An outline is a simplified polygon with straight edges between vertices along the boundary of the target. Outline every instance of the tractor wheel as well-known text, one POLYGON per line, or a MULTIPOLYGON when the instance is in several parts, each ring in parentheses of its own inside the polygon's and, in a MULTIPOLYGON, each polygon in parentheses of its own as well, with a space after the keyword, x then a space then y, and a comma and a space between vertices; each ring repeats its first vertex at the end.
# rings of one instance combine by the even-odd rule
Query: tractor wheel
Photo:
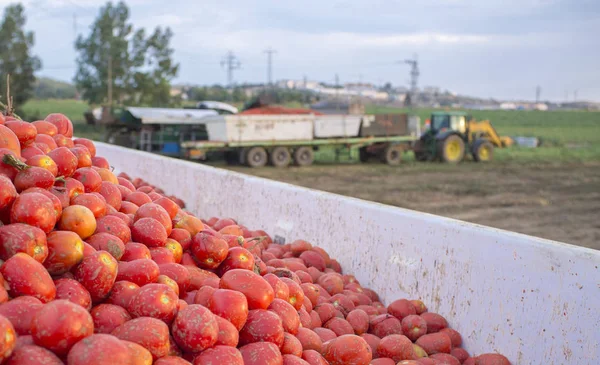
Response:
POLYGON ((287 147, 276 147, 271 151, 270 156, 270 161, 273 166, 279 168, 283 168, 288 166, 291 162, 291 155, 287 147))
POLYGON ((389 165, 399 165, 401 162, 402 154, 404 150, 402 146, 398 145, 387 145, 382 152, 381 156, 382 162, 383 162, 389 165))
POLYGON ((294 162, 299 166, 308 166, 312 164, 314 160, 314 154, 313 150, 309 147, 303 146, 295 150, 294 155, 294 162))
POLYGON ((493 159, 494 147, 489 141, 485 140, 476 140, 473 145, 472 149, 472 153, 473 157, 476 162, 488 162, 493 159))
POLYGON ((253 147, 248 150, 245 160, 248 166, 253 168, 266 166, 268 157, 266 150, 262 147, 253 147))
POLYGON ((438 151, 440 159, 444 162, 449 163, 455 164, 460 162, 463 160, 465 153, 465 145, 463 140, 459 136, 454 134, 449 136, 443 140, 438 142, 438 151))

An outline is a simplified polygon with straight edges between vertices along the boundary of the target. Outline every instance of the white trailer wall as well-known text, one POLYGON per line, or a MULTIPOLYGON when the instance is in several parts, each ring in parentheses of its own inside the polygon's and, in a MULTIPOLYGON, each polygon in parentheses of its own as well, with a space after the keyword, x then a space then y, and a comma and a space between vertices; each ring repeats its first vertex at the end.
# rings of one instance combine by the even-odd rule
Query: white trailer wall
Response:
POLYGON ((324 248, 340 262, 345 272, 354 274, 361 283, 377 291, 386 305, 397 297, 421 298, 430 309, 447 317, 451 326, 462 333, 466 350, 475 354, 498 351, 506 355, 515 364, 600 364, 600 252, 574 246, 417 212, 335 195, 235 173, 198 164, 97 143, 98 155, 106 157, 118 172, 125 171, 133 177, 140 177, 184 199, 190 210, 205 218, 214 216, 235 218, 252 229, 264 229, 273 236, 278 235, 290 241, 300 237, 324 248))

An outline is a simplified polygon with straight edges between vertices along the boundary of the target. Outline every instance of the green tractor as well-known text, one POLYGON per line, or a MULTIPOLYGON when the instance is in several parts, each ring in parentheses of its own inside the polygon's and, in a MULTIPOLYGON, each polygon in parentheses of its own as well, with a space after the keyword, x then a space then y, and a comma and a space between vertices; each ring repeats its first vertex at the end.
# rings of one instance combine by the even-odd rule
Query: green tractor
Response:
POLYGON ((419 161, 440 161, 454 164, 463 161, 467 153, 472 154, 474 160, 478 162, 487 162, 493 159, 494 147, 506 147, 511 145, 515 142, 509 137, 500 137, 491 123, 487 120, 477 121, 465 112, 459 111, 441 111, 432 113, 429 127, 417 142, 414 147, 415 158, 419 161))

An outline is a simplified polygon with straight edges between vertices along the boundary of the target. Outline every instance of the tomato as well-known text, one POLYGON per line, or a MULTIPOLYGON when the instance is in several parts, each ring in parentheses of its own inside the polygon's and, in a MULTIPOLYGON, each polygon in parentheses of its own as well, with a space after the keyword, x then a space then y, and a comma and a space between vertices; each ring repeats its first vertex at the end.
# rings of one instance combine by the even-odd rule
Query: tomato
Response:
POLYGON ((133 192, 127 196, 126 201, 132 202, 138 206, 141 206, 147 203, 151 203, 152 201, 148 196, 148 195, 142 192, 135 191, 133 192))
POLYGON ((108 162, 104 157, 96 156, 94 157, 92 157, 92 164, 97 167, 109 169, 110 167, 109 163, 108 162))
POLYGON ((217 365, 221 364, 236 365, 245 365, 244 360, 240 351, 234 347, 224 346, 218 346, 213 347, 202 352, 195 357, 193 365, 217 365))
POLYGON ((109 182, 103 181, 99 192, 105 199, 107 204, 113 207, 118 210, 121 208, 121 204, 122 196, 120 191, 115 184, 109 182))
POLYGON ((139 208, 136 204, 126 201, 122 201, 121 204, 119 211, 126 214, 134 214, 134 221, 135 219, 135 215, 139 208))
POLYGON ((294 307, 289 303, 281 299, 274 299, 267 310, 274 312, 280 317, 284 331, 295 335, 298 331, 300 324, 300 319, 298 313, 294 307))
POLYGON ((48 250, 45 233, 41 229, 25 224, 19 223, 15 223, 0 227, 0 260, 7 260, 19 252, 26 253, 37 261, 41 263, 45 260, 48 255, 48 250))
POLYGON ((58 172, 58 168, 55 162, 48 156, 41 154, 37 155, 27 158, 25 163, 30 166, 38 167, 43 168, 49 171, 53 176, 57 176, 58 172))
POLYGON ((121 239, 121 241, 125 244, 131 241, 131 230, 119 217, 113 216, 108 215, 103 217, 96 220, 97 227, 95 233, 103 233, 101 232, 109 233, 121 239))
POLYGON ((77 146, 77 145, 69 150, 76 156, 78 163, 77 168, 84 168, 84 167, 88 168, 92 166, 92 158, 90 153, 88 149, 83 146, 77 146))
POLYGON ((283 365, 283 358, 279 349, 275 344, 268 342, 258 342, 256 343, 251 343, 241 347, 239 350, 242 355, 244 365, 283 365))
POLYGON ((53 159, 57 166, 59 176, 70 177, 74 173, 78 166, 78 160, 76 156, 66 147, 59 147, 52 150, 47 155, 53 159))
POLYGON ((31 322, 34 315, 42 306, 42 302, 38 299, 32 296, 21 296, 12 299, 6 303, 0 304, 0 315, 8 318, 13 325, 16 332, 20 336, 30 335, 31 331, 31 322))
POLYGON ((5 286, 9 286, 7 290, 12 297, 27 295, 35 297, 45 303, 54 299, 56 294, 56 289, 51 277, 42 264, 37 261, 30 256, 24 253, 17 253, 5 262, 0 268, 0 273, 4 278, 5 282, 5 286), (37 278, 32 281, 31 278, 37 278))
POLYGON ((69 231, 53 231, 47 235, 48 256, 43 265, 51 275, 61 275, 68 271, 83 260, 83 242, 77 234, 69 231))
POLYGON ((215 316, 218 326, 218 336, 215 345, 221 345, 235 347, 238 345, 239 339, 239 334, 237 329, 232 323, 225 319, 219 316, 215 316))
POLYGON ((149 247, 164 247, 168 236, 165 228, 160 222, 152 218, 141 218, 135 222, 131 230, 131 236, 134 241, 142 243, 149 247))
POLYGON ((199 352, 211 347, 216 343, 218 336, 218 323, 213 314, 206 308, 200 305, 193 304, 184 309, 177 314, 172 325, 172 334, 174 339, 177 344, 183 351, 192 352, 199 352))
POLYGON ((123 255, 121 258, 122 261, 131 261, 139 259, 151 259, 151 255, 150 251, 148 247, 140 243, 134 242, 129 242, 124 246, 125 250, 123 255))
POLYGON ((253 270, 255 263, 254 256, 247 250, 241 247, 234 247, 229 249, 226 259, 222 262, 218 269, 218 273, 222 276, 226 271, 233 269, 240 269, 253 270))
POLYGON ((24 223, 42 229, 45 233, 49 233, 53 229, 56 222, 56 216, 52 200, 40 193, 30 193, 28 194, 24 194, 16 198, 11 209, 10 216, 11 223, 24 223))
MULTIPOLYGON (((54 186, 49 191, 50 193, 56 197, 59 201, 61 205, 61 212, 62 214, 62 210, 70 205, 70 199, 69 192, 66 188, 54 186)), ((56 220, 60 219, 59 215, 56 220)))
POLYGON ((151 353, 154 360, 166 356, 169 352, 169 328, 164 322, 154 318, 146 317, 141 317, 130 320, 124 323, 115 329, 112 334, 120 339, 133 342, 145 348, 151 353))
POLYGON ((77 138, 73 140, 73 141, 75 145, 76 146, 80 145, 86 147, 89 152, 90 152, 91 156, 91 157, 95 157, 96 153, 96 149, 95 144, 91 140, 84 138, 77 138))
POLYGON ((89 293, 82 284, 77 281, 73 279, 66 278, 62 278, 54 281, 56 289, 56 299, 61 299, 68 300, 83 307, 84 308, 89 311, 91 309, 92 305, 91 297, 89 293))
POLYGON ((94 333, 100 333, 109 334, 120 325, 132 319, 131 315, 127 311, 127 310, 120 306, 111 304, 100 304, 92 309, 90 313, 94 323, 94 333))
POLYGON ((80 264, 75 269, 74 273, 75 279, 81 283, 89 292, 94 303, 104 300, 109 294, 117 277, 117 273, 118 267, 117 262, 107 251, 97 251, 96 253, 84 258, 80 264))
POLYGON ((181 246, 183 251, 185 251, 191 246, 192 238, 191 240, 191 235, 187 230, 179 228, 173 228, 173 229, 169 237, 170 238, 180 243, 181 246))
POLYGON ((74 171, 72 177, 82 183, 84 187, 86 193, 99 192, 101 188, 102 179, 98 173, 93 169, 89 167, 81 167, 74 171))
POLYGON ((58 130, 56 126, 53 124, 46 121, 40 120, 39 121, 35 121, 31 123, 36 129, 37 133, 40 134, 52 136, 58 134, 58 130))
POLYGON ((95 218, 100 218, 106 215, 107 211, 106 202, 103 196, 99 194, 84 193, 77 196, 72 199, 71 202, 72 205, 77 205, 84 206, 90 210, 93 214, 95 218))
POLYGON ((45 189, 48 189, 54 185, 55 176, 49 171, 43 168, 39 167, 29 167, 18 172, 14 180, 14 185, 16 189, 20 192, 29 188, 33 187, 37 187, 45 189))
POLYGON ((179 264, 173 263, 168 263, 166 264, 159 265, 159 269, 160 275, 164 275, 174 280, 177 284, 181 295, 187 292, 190 284, 190 274, 188 270, 183 266, 179 264))
POLYGON ((0 125, 0 148, 7 149, 13 152, 17 157, 21 157, 21 147, 17 135, 9 128, 4 125, 0 125))
POLYGON ((33 364, 56 365, 63 365, 64 363, 52 352, 42 347, 32 344, 16 347, 8 361, 3 364, 9 365, 26 365, 33 364))
POLYGON ((329 345, 325 348, 323 356, 331 365, 368 365, 372 359, 371 351, 366 341, 360 337, 353 335, 343 335, 329 342, 329 345))
POLYGON ((136 343, 128 341, 122 340, 120 341, 127 346, 129 350, 131 357, 131 361, 130 365, 153 365, 153 361, 152 354, 148 350, 141 346, 136 343))
POLYGON ((60 356, 66 355, 74 344, 87 337, 93 334, 93 321, 91 315, 82 307, 67 300, 55 300, 44 305, 40 311, 33 317, 31 331, 35 343, 52 351, 56 354, 60 356))
POLYGON ((58 133, 70 138, 73 137, 73 127, 72 123, 69 118, 67 118, 64 114, 58 113, 52 113, 47 116, 44 120, 56 126, 58 133))
POLYGON ((217 289, 208 300, 207 307, 216 315, 228 320, 230 322, 236 327, 238 331, 242 329, 247 320, 249 311, 248 308, 248 303, 246 297, 241 293, 237 291, 225 289, 217 289))
POLYGON ((73 141, 69 138, 61 134, 57 134, 52 137, 55 141, 58 147, 65 147, 69 148, 69 149, 74 147, 74 145, 73 141))
POLYGON ((248 316, 246 323, 240 332, 240 345, 256 342, 271 342, 275 344, 279 347, 283 344, 284 332, 281 319, 277 313, 261 309, 250 310, 248 316))
MULTIPOLYGON (((171 288, 178 298, 179 298, 179 287, 177 283, 172 279, 165 275, 159 275, 158 280, 157 278, 157 283, 166 285, 170 288, 171 288)), ((178 307, 182 304, 181 303, 178 299, 178 303, 177 305, 178 307)))
POLYGON ((156 220, 162 224, 166 230, 167 236, 171 234, 172 228, 172 222, 170 217, 166 210, 161 206, 157 204, 153 203, 147 203, 139 207, 139 208, 135 213, 134 221, 136 222, 143 218, 152 218, 156 220))
POLYGON ((167 356, 157 360, 154 364, 155 365, 191 365, 191 363, 184 359, 180 357, 176 356, 167 356))
POLYGON ((178 205, 170 199, 166 197, 159 197, 158 199, 154 200, 154 203, 160 206, 165 209, 169 216, 170 220, 172 220, 180 209, 178 205))
POLYGON ((153 262, 154 261, 159 265, 167 263, 175 263, 175 259, 174 256, 173 251, 172 251, 165 247, 152 247, 154 248, 150 248, 150 251, 153 262))
POLYGON ((30 123, 22 121, 10 121, 5 124, 5 126, 12 130, 17 137, 19 141, 22 146, 28 145, 29 143, 33 142, 37 134, 37 128, 30 123))
POLYGON ((235 269, 226 272, 222 277, 220 283, 220 288, 236 290, 243 293, 246 297, 248 301, 248 305, 249 309, 266 309, 270 305, 274 298, 274 293, 272 287, 260 276, 249 270, 235 269))
POLYGON ((102 233, 97 233, 89 237, 86 241, 89 244, 96 250, 103 250, 109 252, 116 260, 120 260, 123 256, 125 252, 125 246, 121 240, 117 237, 111 234, 104 232, 100 232, 102 233))
POLYGON ((174 228, 181 228, 186 230, 193 236, 194 236, 205 228, 201 220, 197 218, 190 215, 186 215, 175 223, 174 228))
POLYGON ((158 266, 154 261, 147 259, 139 259, 128 262, 119 262, 117 281, 124 280, 130 281, 140 286, 143 286, 149 283, 155 283, 160 275, 160 271, 158 266))
POLYGON ((114 184, 118 184, 118 181, 116 177, 109 169, 96 167, 92 167, 100 176, 103 182, 109 182, 114 184))
POLYGON ((182 259, 183 255, 183 249, 180 243, 168 237, 165 246, 165 248, 172 252, 173 256, 174 259, 176 263, 180 263, 182 259))
POLYGON ((386 314, 382 314, 372 319, 370 323, 370 332, 375 335, 381 338, 389 335, 396 334, 402 334, 402 326, 400 321, 395 317, 391 315, 386 314))
POLYGON ((109 296, 104 303, 108 304, 112 304, 120 306, 124 308, 128 308, 131 300, 139 288, 138 284, 128 281, 122 280, 120 281, 116 281, 109 296))
POLYGON ((132 192, 136 190, 135 186, 131 183, 131 181, 127 179, 120 176, 120 173, 117 179, 118 179, 119 185, 123 186, 130 190, 132 192))
POLYGON ((201 232, 192 237, 191 251, 199 266, 206 269, 216 269, 227 256, 228 248, 227 242, 220 238, 201 232))
POLYGON ((16 344, 16 340, 17 336, 14 328, 9 320, 5 316, 0 315, 0 331, 3 335, 0 338, 0 363, 7 359, 11 354, 16 344))
POLYGON ((49 150, 44 152, 47 154, 51 151, 56 149, 57 147, 56 143, 52 136, 44 134, 38 134, 35 139, 35 141, 39 146, 39 144, 43 144, 47 146, 49 150))
POLYGON ((162 320, 169 325, 173 320, 177 312, 178 298, 176 294, 168 285, 156 283, 145 285, 136 291, 129 304, 128 311, 134 317, 150 317, 162 320))
POLYGON ((96 230, 96 219, 93 212, 87 207, 80 205, 72 205, 64 209, 58 225, 60 229, 73 232, 79 235, 83 240, 93 235, 96 230))
POLYGON ((316 351, 312 350, 306 350, 302 352, 302 359, 303 359, 309 363, 309 365, 329 365, 329 363, 323 358, 321 354, 316 351))

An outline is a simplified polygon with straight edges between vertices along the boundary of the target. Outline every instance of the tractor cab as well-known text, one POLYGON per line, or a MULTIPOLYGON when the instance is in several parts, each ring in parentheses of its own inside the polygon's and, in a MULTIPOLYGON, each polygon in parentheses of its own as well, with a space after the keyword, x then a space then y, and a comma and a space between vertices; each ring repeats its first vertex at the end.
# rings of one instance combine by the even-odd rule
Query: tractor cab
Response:
POLYGON ((472 118, 465 113, 461 112, 433 112, 430 119, 431 121, 430 129, 435 133, 450 131, 455 131, 462 134, 466 134, 467 130, 468 124, 467 122, 472 118))

